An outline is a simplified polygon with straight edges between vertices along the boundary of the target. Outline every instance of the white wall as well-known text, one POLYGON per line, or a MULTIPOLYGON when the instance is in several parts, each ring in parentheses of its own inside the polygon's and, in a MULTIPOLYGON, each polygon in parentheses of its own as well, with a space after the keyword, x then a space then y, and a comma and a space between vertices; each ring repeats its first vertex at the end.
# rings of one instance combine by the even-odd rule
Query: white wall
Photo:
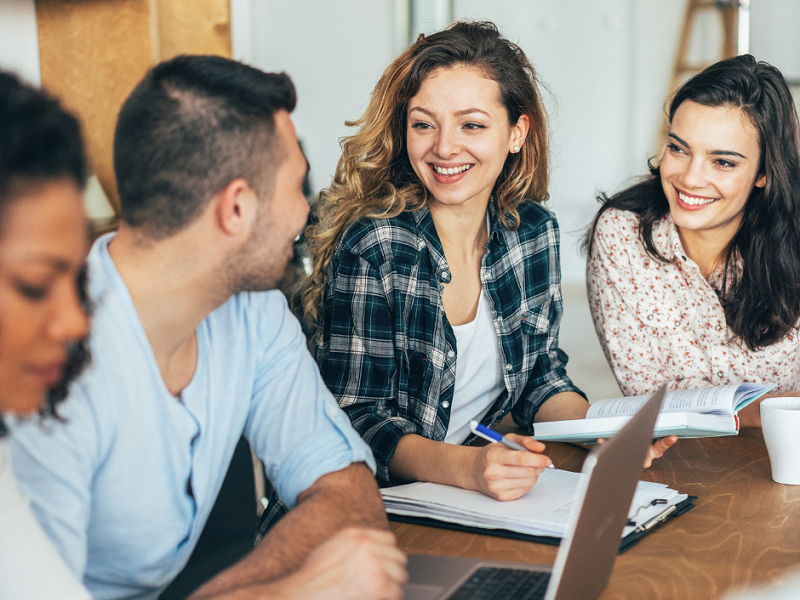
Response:
POLYGON ((785 77, 800 82, 800 37, 798 33, 800 26, 800 2, 796 0, 751 0, 751 38, 750 49, 752 54, 758 59, 767 61, 780 69, 785 77))
POLYGON ((291 75, 298 92, 298 105, 293 117, 298 134, 311 166, 310 176, 314 193, 329 184, 340 155, 338 140, 349 132, 343 121, 358 118, 366 107, 371 92, 378 78, 394 54, 394 7, 391 1, 359 0, 315 1, 251 0, 248 7, 232 4, 233 35, 243 31, 245 36, 250 36, 249 48, 241 48, 234 42, 235 52, 250 53, 239 57, 259 68, 269 71, 285 71, 291 75))
POLYGON ((39 62, 38 37, 34 0, 0 0, 0 68, 15 72, 30 83, 39 85, 41 81, 39 62))

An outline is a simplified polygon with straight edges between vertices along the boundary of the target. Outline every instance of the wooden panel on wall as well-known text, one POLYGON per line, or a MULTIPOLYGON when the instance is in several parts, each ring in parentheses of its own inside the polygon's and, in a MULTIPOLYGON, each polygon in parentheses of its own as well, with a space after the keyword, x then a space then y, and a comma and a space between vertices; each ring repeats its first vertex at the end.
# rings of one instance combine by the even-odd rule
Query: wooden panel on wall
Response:
POLYGON ((228 57, 232 55, 230 13, 229 0, 156 0, 158 15, 159 54, 160 60, 166 60, 180 54, 212 54, 228 57))
POLYGON ((113 171, 112 156, 113 134, 117 114, 123 101, 153 63, 153 53, 151 40, 151 9, 149 0, 37 0, 37 8, 42 86, 63 101, 66 106, 77 114, 82 120, 90 163, 114 208, 118 213, 119 203, 113 171))
POLYGON ((42 86, 56 96, 82 120, 90 164, 118 215, 119 202, 113 170, 113 133, 119 108, 129 93, 155 63, 183 53, 231 56, 231 40, 229 0, 36 0, 42 86))

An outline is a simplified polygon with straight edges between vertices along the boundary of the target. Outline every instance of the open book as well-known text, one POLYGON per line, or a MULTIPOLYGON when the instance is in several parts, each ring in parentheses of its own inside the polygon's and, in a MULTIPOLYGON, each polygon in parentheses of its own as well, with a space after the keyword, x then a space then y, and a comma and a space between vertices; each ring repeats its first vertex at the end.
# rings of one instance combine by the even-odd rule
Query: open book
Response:
MULTIPOLYGON (((439 484, 421 482, 381 489, 387 514, 432 519, 444 527, 451 523, 461 529, 478 529, 488 534, 504 535, 503 530, 537 537, 552 538, 555 543, 565 534, 575 504, 579 500, 577 493, 580 478, 588 475, 555 469, 546 469, 540 476, 531 491, 515 501, 501 502, 477 492, 439 484)), ((623 538, 647 531, 661 518, 675 513, 677 506, 685 502, 689 497, 658 483, 639 481, 629 513, 629 524, 623 532, 623 538)))
MULTIPOLYGON (((745 383, 714 387, 669 392, 666 396, 655 427, 654 438, 675 435, 681 438, 692 438, 737 435, 739 428, 738 411, 769 392, 775 386, 745 383)), ((596 401, 590 408, 585 419, 536 423, 534 427, 534 437, 541 441, 560 441, 578 443, 593 443, 599 438, 606 438, 614 435, 648 399, 650 395, 643 395, 596 401)))

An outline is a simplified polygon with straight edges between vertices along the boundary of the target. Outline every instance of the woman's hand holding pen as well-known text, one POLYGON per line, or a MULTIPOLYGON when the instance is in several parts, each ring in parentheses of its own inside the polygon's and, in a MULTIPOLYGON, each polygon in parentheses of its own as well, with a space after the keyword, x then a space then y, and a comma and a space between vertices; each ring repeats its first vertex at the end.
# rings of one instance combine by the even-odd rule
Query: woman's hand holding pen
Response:
POLYGON ((472 470, 473 489, 498 500, 505 501, 517 499, 532 489, 541 473, 552 465, 552 461, 542 453, 546 446, 530 437, 513 434, 504 436, 523 446, 528 452, 513 450, 499 443, 489 444, 476 453, 472 470))
POLYGON ((487 428, 474 421, 469 426, 473 433, 494 443, 484 447, 458 445, 434 441, 415 434, 406 434, 400 440, 389 465, 390 472, 394 477, 408 481, 425 481, 474 490, 496 499, 504 501, 519 498, 530 490, 544 470, 552 466, 552 461, 542 453, 545 445, 529 437, 511 434, 504 436, 487 428))

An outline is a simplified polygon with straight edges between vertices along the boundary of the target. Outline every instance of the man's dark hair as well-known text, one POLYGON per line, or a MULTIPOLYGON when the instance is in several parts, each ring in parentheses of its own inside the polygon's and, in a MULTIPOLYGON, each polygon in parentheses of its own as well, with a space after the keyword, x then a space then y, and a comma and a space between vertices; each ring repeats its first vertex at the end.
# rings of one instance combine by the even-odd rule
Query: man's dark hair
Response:
MULTIPOLYGON (((741 110, 757 131, 761 153, 758 175, 766 175, 766 186, 753 189, 745 205, 742 221, 725 253, 721 299, 727 324, 735 335, 751 350, 758 350, 774 344, 796 330, 800 316, 800 123, 789 87, 778 69, 749 55, 742 55, 718 62, 684 83, 672 99, 668 113, 670 124, 680 105, 687 100, 708 107, 733 107, 741 110), (740 260, 742 271, 734 267, 740 260)), ((590 255, 599 217, 610 208, 635 212, 639 218, 639 238, 649 255, 661 262, 667 260, 658 252, 653 239, 653 229, 656 223, 670 212, 660 179, 660 170, 650 162, 650 175, 637 184, 610 197, 603 194, 598 198, 602 205, 585 239, 585 244, 590 255)))
POLYGON ((130 226, 141 228, 149 237, 160 239, 173 235, 195 219, 213 196, 235 179, 242 178, 263 198, 270 192, 272 176, 282 155, 275 134, 274 114, 281 109, 291 113, 296 103, 295 89, 288 75, 267 73, 235 61, 216 56, 179 56, 152 68, 123 104, 116 127, 114 142, 114 164, 121 203, 122 220, 130 226))
MULTIPOLYGON (((56 180, 71 179, 81 190, 86 184, 87 168, 79 122, 61 107, 58 102, 42 91, 25 84, 15 75, 0 71, 0 235, 2 235, 5 212, 9 205, 16 201, 23 201, 26 190, 34 186, 56 180)), ((71 344, 62 381, 49 391, 46 401, 40 412, 42 416, 58 417, 56 407, 66 397, 70 383, 91 359, 86 339, 71 344)), ((88 314, 89 309, 86 291, 86 274, 83 270, 77 283, 81 299, 88 314)), ((7 428, 0 417, 0 437, 6 434, 7 428)))

